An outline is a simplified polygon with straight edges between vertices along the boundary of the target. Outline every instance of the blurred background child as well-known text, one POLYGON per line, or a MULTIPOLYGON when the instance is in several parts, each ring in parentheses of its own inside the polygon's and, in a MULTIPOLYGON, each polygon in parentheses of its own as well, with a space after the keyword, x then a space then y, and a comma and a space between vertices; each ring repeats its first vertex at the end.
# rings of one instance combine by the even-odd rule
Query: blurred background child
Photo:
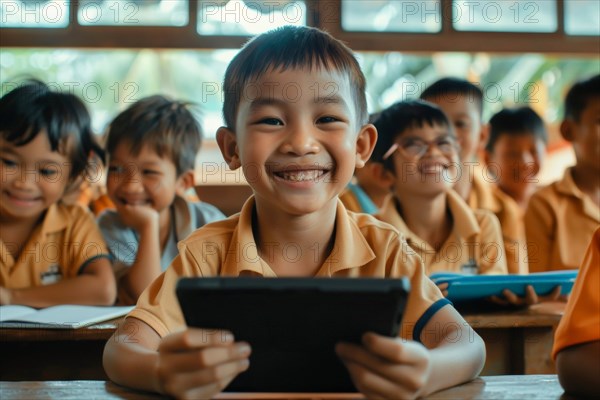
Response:
POLYGON ((90 117, 84 104, 74 95, 52 92, 43 82, 31 81, 13 90, 0 99, 0 199, 0 244, 2 257, 0 261, 0 304, 19 304, 37 307, 45 307, 63 303, 97 305, 109 305, 114 303, 116 290, 114 277, 111 269, 108 251, 92 215, 79 206, 62 204, 61 198, 71 185, 78 184, 88 171, 88 155, 95 152, 101 154, 101 149, 95 141, 90 126, 90 117))
POLYGON ((518 220, 521 214, 517 205, 510 197, 494 192, 490 183, 486 181, 482 163, 476 158, 480 151, 487 141, 488 133, 488 127, 483 121, 483 111, 484 99, 482 89, 465 80, 456 78, 442 78, 431 85, 422 92, 421 98, 438 105, 447 116, 454 128, 460 147, 461 174, 454 187, 455 191, 463 198, 472 209, 482 209, 492 211, 498 219, 501 227, 506 256, 506 261, 509 273, 527 273, 525 239, 520 230, 514 228, 514 221, 518 220))
MULTIPOLYGON (((543 121, 535 111, 529 107, 503 109, 492 117, 489 122, 490 135, 485 148, 485 162, 488 169, 495 177, 495 195, 500 196, 499 190, 514 199, 524 214, 529 199, 537 188, 537 176, 542 166, 546 153, 546 147, 548 140, 546 129, 543 121)), ((514 221, 523 229, 521 221, 514 221)))
POLYGON ((577 83, 569 90, 565 100, 565 116, 560 128, 561 136, 571 143, 575 153, 576 165, 566 170, 561 180, 541 189, 531 197, 525 216, 525 226, 527 241, 530 272, 570 269, 578 269, 581 264, 587 245, 590 241, 594 232, 600 224, 600 74, 577 83))
POLYGON ((194 187, 194 170, 196 157, 200 149, 202 136, 201 127, 187 104, 158 95, 139 100, 115 118, 109 128, 106 145, 108 159, 107 192, 117 210, 107 210, 99 216, 98 222, 114 259, 114 267, 119 289, 119 302, 123 304, 134 304, 141 293, 171 262, 178 254, 177 243, 202 225, 225 217, 215 206, 202 202, 190 202, 185 199, 185 192, 194 187))
POLYGON ((501 231, 498 221, 494 214, 486 210, 472 210, 452 188, 457 179, 460 168, 459 154, 460 148, 450 122, 440 108, 431 103, 420 101, 399 102, 381 112, 375 123, 379 136, 374 153, 374 159, 382 163, 388 173, 394 175, 393 196, 383 207, 378 215, 380 219, 394 226, 405 235, 408 243, 423 259, 427 274, 444 271, 472 274, 507 274, 507 269, 501 231))
MULTIPOLYGON (((382 164, 369 159, 363 168, 357 168, 354 173, 354 178, 348 185, 345 191, 340 194, 340 199, 349 211, 376 214, 383 205, 386 200, 391 194, 391 188, 394 181, 393 175, 384 168, 382 164)), ((379 113, 369 115, 369 122, 373 123, 379 115, 379 113)))

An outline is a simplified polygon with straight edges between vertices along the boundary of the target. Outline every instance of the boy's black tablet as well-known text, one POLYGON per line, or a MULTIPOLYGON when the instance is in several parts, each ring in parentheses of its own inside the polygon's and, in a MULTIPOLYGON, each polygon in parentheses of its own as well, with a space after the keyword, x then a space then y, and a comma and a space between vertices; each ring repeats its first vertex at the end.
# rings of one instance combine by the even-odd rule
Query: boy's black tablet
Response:
POLYGON ((227 387, 225 391, 250 392, 351 392, 356 391, 344 366, 334 352, 334 345, 340 341, 359 342, 363 333, 370 331, 394 337, 398 335, 400 323, 408 292, 408 281, 402 279, 324 278, 239 278, 182 278, 177 285, 177 295, 188 326, 209 329, 225 329, 233 332, 236 341, 248 341, 252 347, 249 369, 240 375, 227 387))

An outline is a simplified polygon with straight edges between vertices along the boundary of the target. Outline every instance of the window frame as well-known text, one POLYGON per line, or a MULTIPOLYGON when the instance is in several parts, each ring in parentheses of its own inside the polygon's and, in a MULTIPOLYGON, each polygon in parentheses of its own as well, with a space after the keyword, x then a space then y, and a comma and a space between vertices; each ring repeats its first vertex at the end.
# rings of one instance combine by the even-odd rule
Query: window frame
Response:
MULTIPOLYGON (((564 0, 557 0, 557 31, 550 33, 496 32, 457 31, 452 26, 451 7, 441 7, 441 31, 436 33, 372 32, 351 32, 343 30, 341 24, 341 0, 305 0, 308 12, 306 25, 325 29, 356 51, 440 52, 537 53, 559 53, 596 56, 600 45, 600 38, 593 36, 578 36, 565 34, 564 25, 564 0)), ((79 25, 77 18, 78 0, 72 0, 69 9, 69 24, 67 28, 0 28, 0 47, 52 47, 75 48, 113 48, 206 49, 240 48, 251 36, 202 36, 196 31, 197 23, 198 3, 194 0, 190 0, 188 24, 182 27, 160 26, 93 26, 79 25)))

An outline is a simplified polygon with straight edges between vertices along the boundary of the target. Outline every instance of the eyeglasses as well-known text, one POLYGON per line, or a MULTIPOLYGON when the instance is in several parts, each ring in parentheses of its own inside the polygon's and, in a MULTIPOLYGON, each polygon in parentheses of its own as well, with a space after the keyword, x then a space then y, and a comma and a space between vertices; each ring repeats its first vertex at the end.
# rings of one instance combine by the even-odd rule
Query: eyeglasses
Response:
POLYGON ((441 136, 432 141, 426 141, 419 138, 409 137, 401 139, 400 141, 393 144, 383 156, 383 160, 387 160, 397 149, 407 158, 419 158, 426 154, 430 147, 433 145, 443 154, 447 156, 453 156, 459 151, 459 145, 454 136, 448 135, 444 136, 441 136))

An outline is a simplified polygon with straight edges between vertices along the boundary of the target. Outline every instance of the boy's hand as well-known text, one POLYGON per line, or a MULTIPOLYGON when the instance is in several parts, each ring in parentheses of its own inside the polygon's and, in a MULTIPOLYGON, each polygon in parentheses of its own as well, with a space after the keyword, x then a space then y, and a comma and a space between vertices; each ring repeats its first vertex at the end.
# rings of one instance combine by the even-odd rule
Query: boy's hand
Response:
POLYGON ((177 398, 189 399, 210 398, 221 391, 241 372, 246 370, 249 365, 250 346, 244 342, 234 343, 234 339, 231 333, 223 331, 189 328, 187 330, 169 335, 161 340, 158 350, 159 357, 156 369, 157 377, 157 390, 162 393, 168 394, 177 398))
POLYGON ((391 338, 372 333, 366 333, 362 339, 363 346, 347 343, 339 343, 336 347, 336 352, 346 366, 357 389, 368 398, 395 399, 411 399, 419 397, 429 379, 432 368, 429 350, 417 342, 411 341, 402 341, 398 338, 391 338))
POLYGON ((516 306, 530 306, 541 302, 558 301, 562 301, 566 302, 567 296, 561 296, 561 286, 556 286, 549 295, 539 296, 531 285, 527 285, 524 298, 519 296, 507 289, 503 290, 503 298, 496 296, 492 296, 490 299, 493 303, 505 306, 511 305, 516 306))
POLYGON ((125 225, 130 227, 139 233, 145 229, 154 226, 158 229, 159 217, 158 211, 154 210, 152 207, 145 205, 133 205, 118 203, 116 205, 117 211, 122 221, 125 225))

